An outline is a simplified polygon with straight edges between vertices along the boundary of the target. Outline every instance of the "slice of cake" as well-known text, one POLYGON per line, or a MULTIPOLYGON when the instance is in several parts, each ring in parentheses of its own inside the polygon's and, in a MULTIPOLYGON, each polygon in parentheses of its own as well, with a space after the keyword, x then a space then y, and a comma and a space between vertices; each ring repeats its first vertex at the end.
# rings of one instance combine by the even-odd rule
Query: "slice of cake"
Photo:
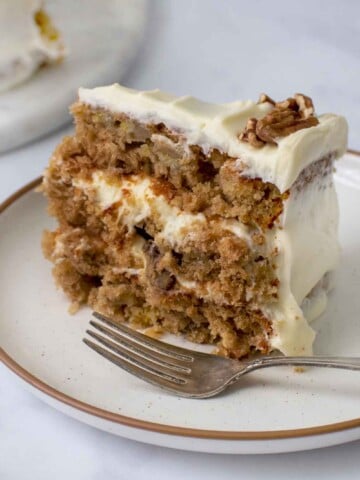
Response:
POLYGON ((43 7, 43 0, 0 0, 0 92, 13 87, 29 78, 41 65, 60 62, 64 55, 64 47, 60 35, 43 7))
POLYGON ((76 135, 64 139, 53 155, 44 177, 43 189, 49 200, 49 212, 58 219, 58 229, 44 234, 43 246, 46 257, 54 263, 54 278, 76 307, 85 304, 119 321, 127 321, 137 327, 148 327, 183 335, 194 342, 215 344, 221 354, 237 358, 253 353, 266 353, 277 350, 287 355, 310 354, 315 333, 307 321, 324 311, 330 280, 329 273, 337 266, 339 250, 337 237, 338 207, 333 181, 333 162, 346 150, 347 126, 344 118, 333 114, 315 115, 311 99, 301 94, 278 103, 263 94, 257 103, 249 101, 217 105, 202 102, 191 97, 177 98, 159 91, 139 92, 117 85, 92 89, 80 89, 78 101, 72 108, 76 124, 76 135))

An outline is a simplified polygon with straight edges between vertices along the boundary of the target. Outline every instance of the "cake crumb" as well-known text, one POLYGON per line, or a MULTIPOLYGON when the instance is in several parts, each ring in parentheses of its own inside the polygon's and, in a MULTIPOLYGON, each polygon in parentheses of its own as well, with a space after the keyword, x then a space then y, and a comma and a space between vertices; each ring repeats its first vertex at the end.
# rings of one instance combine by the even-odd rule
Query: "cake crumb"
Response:
POLYGON ((151 338, 158 339, 162 337, 163 333, 163 331, 156 326, 151 326, 153 327, 146 328, 143 332, 143 333, 151 338))
POLYGON ((305 371, 305 367, 300 366, 296 366, 295 368, 294 366, 294 372, 297 373, 304 373, 305 371))
POLYGON ((72 302, 68 308, 68 313, 71 315, 75 315, 73 314, 77 313, 80 308, 80 306, 78 302, 72 302))

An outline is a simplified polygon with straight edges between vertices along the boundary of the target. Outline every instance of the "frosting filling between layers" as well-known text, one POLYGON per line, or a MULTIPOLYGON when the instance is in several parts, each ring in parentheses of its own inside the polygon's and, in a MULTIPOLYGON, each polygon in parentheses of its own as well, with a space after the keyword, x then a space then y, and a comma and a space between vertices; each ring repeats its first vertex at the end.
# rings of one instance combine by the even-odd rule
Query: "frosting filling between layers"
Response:
MULTIPOLYGON (((264 304, 261 308, 263 312, 272 322, 273 334, 269 340, 272 347, 288 355, 310 354, 315 334, 301 310, 302 303, 307 301, 307 296, 319 282, 327 272, 335 269, 338 259, 337 224, 338 213, 335 189, 330 174, 308 184, 300 191, 294 192, 286 202, 280 229, 269 230, 266 234, 266 249, 270 252, 276 247, 279 253, 276 258, 276 266, 277 276, 280 282, 278 302, 271 306, 264 304)), ((73 184, 88 195, 95 194, 96 201, 102 211, 112 207, 117 209, 119 221, 127 226, 130 231, 140 222, 151 216, 156 216, 162 225, 159 236, 173 246, 181 244, 194 229, 206 225, 209 220, 202 213, 194 214, 184 212, 168 203, 163 195, 154 195, 151 178, 133 175, 126 179, 109 182, 100 171, 95 171, 90 181, 76 180, 73 184)), ((230 231, 244 240, 251 246, 252 241, 249 227, 236 220, 223 219, 219 221, 219 228, 230 231)), ((177 277, 178 282, 185 288, 201 291, 202 296, 211 298, 211 285, 200 285, 177 277)), ((141 275, 141 269, 132 269, 128 274, 141 275)), ((325 307, 325 300, 318 307, 317 316, 325 307)), ((319 298, 325 296, 324 291, 319 291, 319 298)))

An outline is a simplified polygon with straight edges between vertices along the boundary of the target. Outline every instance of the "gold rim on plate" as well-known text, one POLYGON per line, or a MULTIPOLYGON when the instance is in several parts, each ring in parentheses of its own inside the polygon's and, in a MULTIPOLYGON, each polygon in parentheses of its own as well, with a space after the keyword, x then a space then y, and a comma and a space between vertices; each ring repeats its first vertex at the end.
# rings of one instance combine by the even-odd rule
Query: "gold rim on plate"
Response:
MULTIPOLYGON (((16 362, 0 347, 0 360, 12 371, 30 385, 47 395, 64 404, 91 415, 98 417, 102 419, 129 427, 136 428, 163 434, 214 440, 265 440, 294 439, 302 437, 333 433, 360 427, 360 418, 320 426, 303 428, 271 431, 222 431, 180 427, 141 420, 123 415, 110 412, 78 400, 57 390, 44 382, 32 374, 16 362)), ((38 186, 41 181, 41 176, 26 185, 12 195, 0 205, 0 214, 24 195, 38 186)), ((349 149, 348 153, 360 156, 360 151, 349 149)))

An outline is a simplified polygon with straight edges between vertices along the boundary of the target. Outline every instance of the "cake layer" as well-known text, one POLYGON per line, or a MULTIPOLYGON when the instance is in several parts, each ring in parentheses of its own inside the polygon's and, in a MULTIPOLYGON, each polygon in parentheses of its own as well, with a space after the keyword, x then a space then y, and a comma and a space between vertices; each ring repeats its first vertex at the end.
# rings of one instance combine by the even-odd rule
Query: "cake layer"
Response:
POLYGON ((159 181, 154 181, 151 177, 140 175, 133 175, 116 180, 112 177, 107 177, 102 170, 92 172, 91 180, 74 180, 73 185, 83 191, 89 197, 95 194, 95 202, 103 211, 112 208, 117 208, 118 222, 127 227, 127 232, 133 232, 135 227, 150 219, 157 227, 162 238, 175 248, 181 244, 185 244, 204 229, 210 227, 215 230, 229 231, 252 245, 252 235, 255 231, 240 222, 231 219, 207 218, 203 213, 188 213, 168 203, 165 195, 159 192, 164 191, 159 181))
POLYGON ((239 166, 242 173, 252 178, 258 177, 277 186, 282 193, 289 189, 303 169, 313 162, 331 153, 338 157, 344 153, 347 141, 347 124, 344 118, 338 115, 326 114, 318 117, 319 124, 311 128, 301 129, 290 135, 279 139, 276 145, 265 145, 260 151, 246 143, 239 141, 239 134, 245 127, 249 118, 260 118, 271 112, 273 105, 267 102, 257 104, 251 101, 237 102, 219 105, 206 103, 189 96, 183 97, 176 97, 157 90, 140 92, 115 84, 111 86, 79 90, 79 101, 94 108, 102 108, 111 112, 124 114, 145 124, 164 124, 175 132, 184 136, 189 145, 198 145, 206 153, 215 149, 226 153, 231 157, 240 159, 239 166))
MULTIPOLYGON (((115 177, 143 172, 161 180, 166 179, 169 183, 169 201, 174 205, 191 212, 201 212, 208 216, 218 215, 228 218, 239 218, 244 223, 264 229, 271 227, 280 215, 283 208, 283 201, 289 192, 280 193, 277 187, 258 178, 249 178, 238 169, 236 158, 229 157, 226 152, 212 151, 205 154, 197 145, 188 145, 185 139, 160 125, 142 124, 124 115, 117 115, 101 110, 94 109, 79 103, 72 108, 76 119, 76 139, 67 139, 61 148, 67 149, 67 155, 75 155, 79 164, 94 168, 109 169, 115 177)), ((80 166, 73 162, 68 166, 70 176, 80 166)))

